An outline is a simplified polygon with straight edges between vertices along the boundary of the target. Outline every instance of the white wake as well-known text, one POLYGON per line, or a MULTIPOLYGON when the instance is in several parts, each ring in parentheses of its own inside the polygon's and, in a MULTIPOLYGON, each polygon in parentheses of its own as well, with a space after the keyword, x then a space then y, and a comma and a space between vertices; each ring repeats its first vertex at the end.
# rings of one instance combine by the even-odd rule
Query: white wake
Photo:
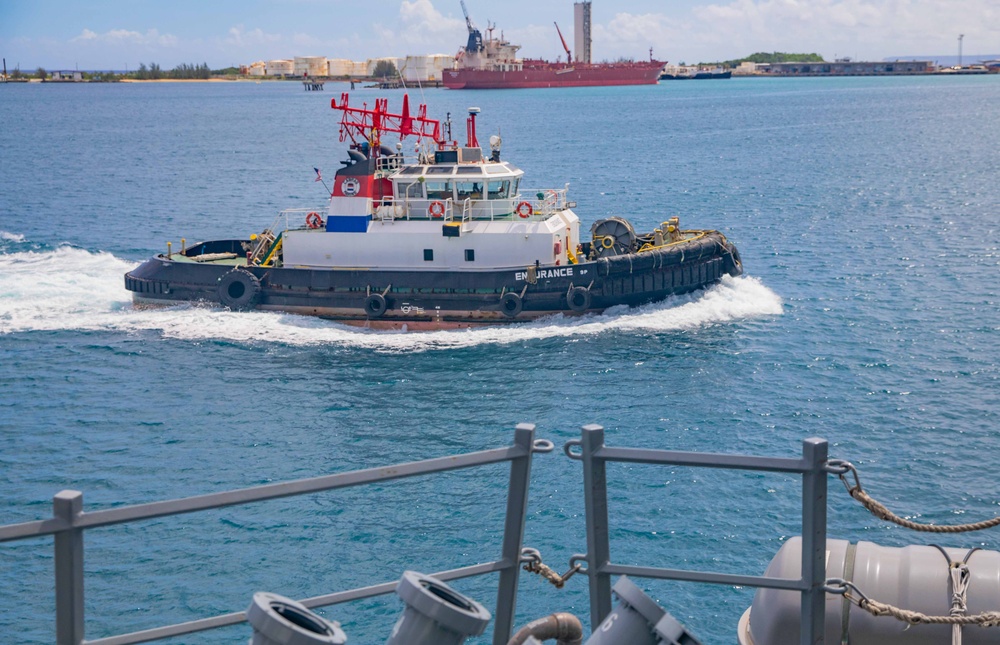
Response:
POLYGON ((63 246, 55 250, 0 253, 0 335, 23 332, 65 330, 102 330, 126 333, 157 332, 166 338, 193 340, 217 339, 251 343, 281 343, 293 345, 335 345, 395 353, 469 347, 486 344, 500 345, 544 338, 590 336, 610 332, 666 332, 782 314, 782 299, 754 277, 726 278, 708 290, 633 309, 618 307, 600 314, 577 317, 556 316, 526 324, 430 332, 392 332, 364 330, 316 318, 269 312, 238 313, 206 305, 180 305, 162 308, 134 309, 122 275, 135 265, 105 252, 94 252, 63 246))

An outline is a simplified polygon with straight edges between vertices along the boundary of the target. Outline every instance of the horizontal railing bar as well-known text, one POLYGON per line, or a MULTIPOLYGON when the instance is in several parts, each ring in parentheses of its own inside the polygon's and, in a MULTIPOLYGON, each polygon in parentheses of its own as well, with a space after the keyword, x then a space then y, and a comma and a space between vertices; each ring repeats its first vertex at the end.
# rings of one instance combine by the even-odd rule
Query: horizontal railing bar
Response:
MULTIPOLYGON (((99 639, 85 641, 84 645, 130 645, 147 642, 239 624, 246 621, 246 612, 235 612, 229 614, 146 630, 99 639)), ((297 601, 309 608, 327 606, 392 593, 396 588, 398 581, 384 583, 310 598, 297 601)), ((441 581, 447 581, 491 573, 508 568, 513 565, 500 561, 494 561, 430 574, 441 581)))
POLYGON ((801 473, 810 472, 810 466, 803 459, 764 457, 710 453, 700 453, 651 449, 623 448, 603 446, 594 453, 593 458, 608 461, 670 465, 684 465, 714 468, 801 473))
MULTIPOLYGON (((305 607, 312 608, 332 605, 386 594, 394 591, 399 581, 392 582, 315 597, 300 601, 305 607)), ((460 568, 432 574, 437 579, 445 582, 453 580, 491 573, 510 568, 510 564, 499 560, 491 562, 460 568)))
POLYGON ((0 542, 53 534, 72 528, 92 528, 274 499, 420 475, 504 462, 523 457, 527 454, 527 450, 519 446, 514 446, 408 463, 349 472, 198 496, 82 513, 71 523, 50 519, 0 527, 0 542))
POLYGON ((644 567, 613 564, 608 563, 601 568, 601 573, 612 575, 625 575, 637 577, 686 581, 780 589, 785 590, 801 591, 807 588, 801 579, 775 578, 760 576, 749 576, 687 570, 644 567))

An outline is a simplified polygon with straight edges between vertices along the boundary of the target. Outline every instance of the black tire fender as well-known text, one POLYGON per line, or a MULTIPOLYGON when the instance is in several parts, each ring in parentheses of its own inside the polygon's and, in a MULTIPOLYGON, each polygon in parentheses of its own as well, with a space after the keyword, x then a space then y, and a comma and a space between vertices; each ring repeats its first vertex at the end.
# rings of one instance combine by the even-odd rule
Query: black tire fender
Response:
POLYGON ((259 279, 245 268, 235 268, 219 277, 217 287, 217 294, 221 304, 234 311, 245 311, 254 308, 259 298, 261 290, 259 279))
POLYGON ((588 288, 580 286, 574 286, 567 293, 567 302, 570 309, 576 312, 583 312, 590 308, 592 299, 590 291, 588 288))
POLYGON ((374 293, 368 296, 365 301, 364 308, 365 312, 369 318, 379 318, 385 313, 388 308, 388 304, 384 296, 380 294, 374 293))
POLYGON ((742 275, 743 269, 741 257, 738 250, 735 246, 731 246, 730 251, 724 258, 724 269, 730 276, 735 277, 742 275))
POLYGON ((521 297, 517 294, 513 292, 508 292, 500 299, 500 308, 503 314, 509 318, 514 318, 522 312, 523 304, 521 297))

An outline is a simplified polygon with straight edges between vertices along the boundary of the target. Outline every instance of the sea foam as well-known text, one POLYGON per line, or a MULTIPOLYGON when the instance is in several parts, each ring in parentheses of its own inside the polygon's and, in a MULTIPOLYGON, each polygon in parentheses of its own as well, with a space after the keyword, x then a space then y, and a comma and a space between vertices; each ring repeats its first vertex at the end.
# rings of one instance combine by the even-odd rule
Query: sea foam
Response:
POLYGON ((395 353, 471 347, 486 344, 500 345, 546 338, 590 336, 610 332, 666 332, 782 314, 782 299, 754 277, 724 278, 719 284, 695 293, 636 308, 616 307, 603 313, 575 317, 553 316, 525 324, 410 333, 365 330, 321 319, 274 312, 232 312, 216 306, 188 304, 151 308, 135 308, 124 286, 123 274, 136 265, 105 252, 95 252, 62 246, 54 250, 0 254, 0 334, 60 330, 103 330, 127 333, 158 332, 162 337, 194 341, 215 339, 246 343, 281 343, 293 345, 336 345, 395 353))

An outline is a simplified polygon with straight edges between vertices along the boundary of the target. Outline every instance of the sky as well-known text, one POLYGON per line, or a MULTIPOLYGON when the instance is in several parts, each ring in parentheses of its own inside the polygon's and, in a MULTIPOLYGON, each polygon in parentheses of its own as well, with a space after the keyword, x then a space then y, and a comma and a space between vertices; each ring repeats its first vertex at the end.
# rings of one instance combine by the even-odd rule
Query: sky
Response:
MULTIPOLYGON (((141 62, 171 69, 177 65, 206 63, 213 69, 279 58, 319 56, 357 60, 385 56, 455 53, 468 37, 460 0, 107 0, 92 2, 77 0, 0 0, 0 52, 10 70, 135 69, 141 62)), ((650 46, 657 60, 692 63, 736 59, 759 51, 816 52, 828 59, 880 60, 891 57, 958 55, 960 34, 967 63, 977 54, 1000 52, 1000 0, 675 0, 669 3, 651 0, 592 1, 592 59, 648 58, 650 46)), ((573 0, 465 0, 474 24, 484 31, 489 20, 509 41, 522 45, 520 56, 553 59, 563 53, 553 22, 558 22, 572 48, 573 0)))

